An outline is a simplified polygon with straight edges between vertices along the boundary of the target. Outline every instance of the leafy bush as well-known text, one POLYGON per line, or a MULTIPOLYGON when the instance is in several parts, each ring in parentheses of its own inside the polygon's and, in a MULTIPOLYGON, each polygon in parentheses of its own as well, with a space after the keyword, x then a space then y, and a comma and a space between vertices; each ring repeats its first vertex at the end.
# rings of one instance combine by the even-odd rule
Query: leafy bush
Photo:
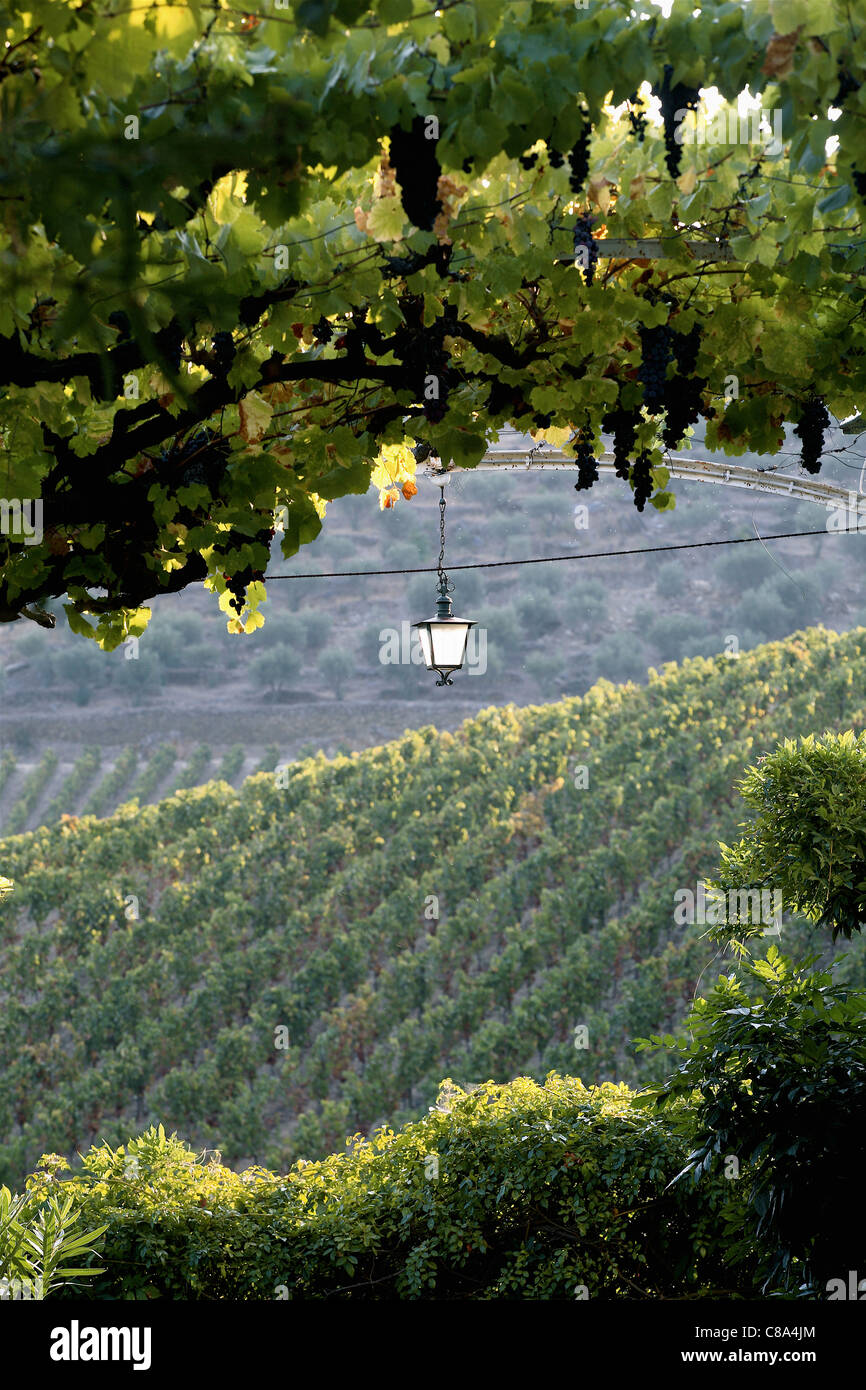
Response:
POLYGON ((732 846, 723 845, 718 885, 721 889, 762 888, 781 890, 786 909, 798 912, 848 938, 866 922, 866 733, 843 732, 787 740, 749 769, 737 786, 744 801, 756 815, 740 840, 732 846))
POLYGON ((740 1169, 732 1173, 752 1216, 741 1232, 732 1224, 723 1239, 734 1262, 760 1257, 764 1289, 819 1291, 831 1278, 846 1278, 866 1248, 866 1211, 862 1197, 866 1139, 862 1118, 866 1097, 866 995, 832 986, 829 972, 810 973, 807 965, 796 966, 771 945, 765 959, 744 963, 745 980, 759 984, 764 997, 750 998, 743 980, 723 976, 708 997, 697 1001, 686 1023, 692 1036, 665 1043, 658 1037, 641 1046, 666 1047, 681 1061, 676 1074, 641 1100, 662 1105, 698 1094, 697 1109, 688 1126, 697 1125, 698 1142, 676 1184, 698 1191, 734 1158, 740 1169))
MULTIPOLYGON (((311 1163, 299 1163, 283 1178, 256 1168, 239 1174, 201 1158, 159 1126, 120 1149, 92 1148, 69 1185, 87 1220, 107 1223, 103 1274, 87 1291, 101 1298, 269 1299, 283 1298, 406 1299, 591 1299, 675 1297, 713 1289, 732 1297, 750 1290, 747 1270, 732 1287, 711 1241, 722 1209, 738 1203, 734 1185, 709 1177, 698 1192, 685 1184, 667 1190, 689 1147, 669 1122, 634 1108, 632 1094, 622 1085, 586 1089, 579 1080, 551 1074, 542 1087, 523 1077, 503 1087, 488 1083, 467 1093, 443 1081, 437 1106, 422 1120, 367 1140, 355 1135, 349 1152, 311 1163)), ((31 1179, 35 1193, 44 1180, 31 1179)))

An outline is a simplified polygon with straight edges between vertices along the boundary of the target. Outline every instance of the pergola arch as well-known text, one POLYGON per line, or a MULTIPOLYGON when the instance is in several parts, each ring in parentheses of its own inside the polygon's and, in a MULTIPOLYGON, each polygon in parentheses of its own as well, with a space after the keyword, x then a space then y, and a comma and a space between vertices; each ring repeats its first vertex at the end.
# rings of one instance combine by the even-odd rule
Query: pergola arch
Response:
MULTIPOLYGON (((672 478, 740 488, 815 503, 829 509, 854 510, 866 527, 866 494, 818 479, 806 473, 800 475, 752 468, 730 462, 707 460, 688 455, 671 455, 664 460, 672 478)), ((440 485, 454 474, 479 470, 507 473, 549 470, 578 471, 577 461, 562 450, 510 428, 500 430, 500 438, 490 445, 482 460, 473 468, 467 469, 438 461, 429 463, 420 475, 440 485)), ((607 451, 596 461, 600 475, 614 475, 614 455, 607 451)), ((858 481, 862 487, 863 473, 858 481)))

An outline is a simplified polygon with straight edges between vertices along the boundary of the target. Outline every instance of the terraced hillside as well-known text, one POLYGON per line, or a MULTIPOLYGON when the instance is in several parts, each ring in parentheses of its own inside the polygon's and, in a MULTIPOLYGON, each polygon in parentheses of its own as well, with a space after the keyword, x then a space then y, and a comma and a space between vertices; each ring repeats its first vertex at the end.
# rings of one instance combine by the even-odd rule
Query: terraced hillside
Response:
POLYGON ((225 781, 179 791, 156 805, 126 804, 105 821, 86 816, 0 840, 0 869, 17 884, 0 917, 0 1179, 16 1181, 44 1150, 68 1152, 102 1138, 118 1143, 156 1121, 239 1166, 256 1160, 277 1168, 342 1146, 344 1135, 425 1113, 445 1075, 464 1084, 558 1071, 635 1083, 657 1064, 634 1055, 629 1039, 674 1026, 713 954, 698 925, 674 925, 674 892, 714 872, 718 839, 731 839, 741 815, 733 784, 745 765, 786 735, 866 725, 866 629, 842 635, 814 629, 732 659, 699 658, 652 673, 647 686, 598 684, 584 696, 545 706, 486 710, 452 734, 426 728, 353 756, 295 762, 280 779, 263 772, 234 789, 225 781))

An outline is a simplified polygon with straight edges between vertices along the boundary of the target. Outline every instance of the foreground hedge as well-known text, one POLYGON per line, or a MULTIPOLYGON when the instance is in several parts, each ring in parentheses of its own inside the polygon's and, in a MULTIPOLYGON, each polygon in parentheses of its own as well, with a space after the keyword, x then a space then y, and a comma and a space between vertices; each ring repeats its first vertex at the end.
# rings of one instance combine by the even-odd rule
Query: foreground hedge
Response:
MULTIPOLYGON (((295 1166, 285 1177, 254 1168, 240 1174, 199 1156, 160 1127, 119 1149, 93 1148, 83 1159, 83 1169, 63 1182, 76 1191, 86 1226, 109 1225, 98 1260, 106 1272, 75 1292, 77 1297, 205 1299, 346 1298, 359 1299, 543 1299, 672 1297, 707 1291, 726 1297, 751 1291, 732 1287, 720 1257, 726 1225, 740 1221, 734 1185, 712 1175, 665 1190, 687 1157, 687 1146, 666 1120, 634 1108, 628 1088, 609 1084, 588 1091, 579 1080, 551 1074, 543 1087, 523 1077, 503 1087, 490 1083, 468 1094, 444 1082, 438 1105, 425 1119, 367 1141, 357 1136, 346 1153, 295 1166)), ((64 1161, 46 1157, 30 1184, 53 1186, 64 1161)))

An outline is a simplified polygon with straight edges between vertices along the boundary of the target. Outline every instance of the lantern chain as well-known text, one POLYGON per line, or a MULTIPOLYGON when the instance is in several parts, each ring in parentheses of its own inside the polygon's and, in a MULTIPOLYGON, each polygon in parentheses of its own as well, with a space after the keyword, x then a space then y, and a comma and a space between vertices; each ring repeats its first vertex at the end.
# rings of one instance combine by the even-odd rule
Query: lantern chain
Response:
POLYGON ((438 559, 437 573, 440 593, 444 595, 453 590, 454 586, 448 579, 444 569, 445 541, 445 511, 446 503, 444 486, 441 486, 439 507, 440 511, 440 551, 438 559))

